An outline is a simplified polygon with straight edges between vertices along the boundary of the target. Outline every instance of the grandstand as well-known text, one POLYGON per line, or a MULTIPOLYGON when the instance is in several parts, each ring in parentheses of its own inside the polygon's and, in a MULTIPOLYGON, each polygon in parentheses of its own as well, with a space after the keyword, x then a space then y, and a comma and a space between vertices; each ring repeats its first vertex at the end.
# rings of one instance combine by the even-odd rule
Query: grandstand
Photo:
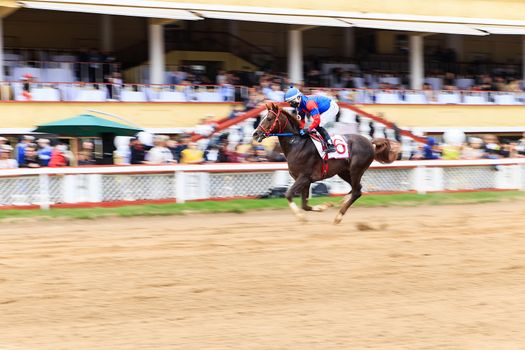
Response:
POLYGON ((189 3, 173 1, 99 1, 94 0, 14 1, 6 0, 1 3, 0 40, 1 121, 0 134, 20 137, 42 123, 83 113, 93 109, 124 117, 151 132, 171 135, 190 130, 206 117, 220 123, 228 116, 244 124, 227 123, 248 136, 254 118, 236 117, 265 100, 282 101, 284 91, 290 83, 301 85, 306 93, 329 95, 343 103, 355 105, 365 115, 354 112, 341 116, 351 123, 359 123, 358 130, 365 134, 385 129, 393 135, 392 125, 415 132, 411 139, 426 135, 439 135, 451 129, 459 128, 472 135, 494 133, 516 141, 525 130, 521 115, 525 102, 523 79, 525 56, 525 22, 520 17, 525 5, 511 0, 497 2, 444 0, 436 7, 411 5, 410 0, 386 4, 381 1, 358 2, 338 0, 322 5, 291 1, 284 6, 275 0, 255 5, 235 0, 205 0, 189 3))

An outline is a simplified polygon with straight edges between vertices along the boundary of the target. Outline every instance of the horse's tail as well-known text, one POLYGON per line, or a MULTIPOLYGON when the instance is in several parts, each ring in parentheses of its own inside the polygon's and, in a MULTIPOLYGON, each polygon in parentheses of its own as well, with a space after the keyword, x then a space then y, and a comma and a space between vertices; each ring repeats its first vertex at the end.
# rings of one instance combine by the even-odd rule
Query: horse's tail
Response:
POLYGON ((374 153, 375 151, 374 159, 381 163, 385 163, 389 164, 393 162, 397 159, 399 152, 399 145, 397 142, 393 141, 384 138, 372 139, 372 143, 374 146, 374 153))

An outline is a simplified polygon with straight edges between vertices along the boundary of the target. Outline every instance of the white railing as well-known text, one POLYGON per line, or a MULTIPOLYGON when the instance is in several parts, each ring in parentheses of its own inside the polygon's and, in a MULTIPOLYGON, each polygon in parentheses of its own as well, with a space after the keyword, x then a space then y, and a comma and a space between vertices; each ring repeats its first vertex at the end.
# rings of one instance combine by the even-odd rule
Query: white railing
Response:
MULTIPOLYGON (((72 205, 82 203, 123 202, 171 200, 181 203, 185 201, 196 200, 259 196, 267 193, 270 188, 290 185, 292 181, 288 173, 286 163, 232 164, 85 167, 65 168, 13 169, 0 171, 0 206, 18 206, 39 205, 43 210, 54 204, 72 205)), ((400 161, 390 165, 385 165, 374 163, 363 178, 363 192, 377 192, 417 192, 482 190, 486 189, 525 190, 525 159, 502 159, 497 160, 445 161, 400 161)), ((322 181, 328 186, 330 194, 347 194, 350 190, 350 186, 338 177, 322 181)))
MULTIPOLYGON (((215 85, 155 85, 133 84, 92 83, 74 82, 31 82, 29 87, 30 95, 29 99, 23 92, 24 82, 5 82, 1 84, 9 84, 12 90, 12 95, 16 101, 58 101, 93 102, 119 101, 124 102, 234 102, 240 98, 244 99, 248 98, 248 90, 245 86, 215 85)), ((2 98, 7 99, 8 95, 2 98)))
MULTIPOLYGON (((125 84, 70 82, 47 82, 38 81, 30 83, 31 101, 62 101, 95 102, 115 101, 128 102, 226 102, 245 101, 249 96, 249 88, 245 86, 233 85, 202 85, 142 84, 125 83, 125 84)), ((449 104, 472 105, 525 105, 525 92, 519 91, 484 91, 450 90, 362 89, 344 89, 319 87, 313 88, 305 87, 303 92, 307 94, 325 95, 336 98, 341 102, 364 104, 431 104, 444 105, 449 104)), ((12 90, 12 94, 5 94, 2 99, 7 100, 12 97, 19 101, 28 101, 27 97, 23 95, 23 81, 4 81, 0 85, 9 85, 12 90)), ((279 91, 275 96, 275 102, 282 102, 283 91, 279 91)))
POLYGON ((83 82, 95 82, 102 83, 107 76, 111 76, 115 72, 120 72, 120 64, 109 62, 81 62, 70 60, 52 61, 7 60, 4 61, 5 77, 9 80, 20 80, 24 75, 29 74, 38 81, 45 82, 51 81, 70 82, 80 81, 83 82))

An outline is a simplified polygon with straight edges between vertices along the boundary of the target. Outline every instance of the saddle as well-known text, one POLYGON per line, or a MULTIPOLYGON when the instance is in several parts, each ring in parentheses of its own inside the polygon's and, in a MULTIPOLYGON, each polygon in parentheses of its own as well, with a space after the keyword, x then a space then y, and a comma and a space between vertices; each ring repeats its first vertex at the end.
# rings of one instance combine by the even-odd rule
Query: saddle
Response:
POLYGON ((314 143, 317 149, 320 156, 323 160, 334 159, 344 159, 349 158, 349 153, 348 146, 346 138, 340 135, 335 135, 331 136, 336 152, 328 153, 325 152, 326 148, 325 142, 322 136, 319 133, 315 132, 310 134, 310 137, 314 143))

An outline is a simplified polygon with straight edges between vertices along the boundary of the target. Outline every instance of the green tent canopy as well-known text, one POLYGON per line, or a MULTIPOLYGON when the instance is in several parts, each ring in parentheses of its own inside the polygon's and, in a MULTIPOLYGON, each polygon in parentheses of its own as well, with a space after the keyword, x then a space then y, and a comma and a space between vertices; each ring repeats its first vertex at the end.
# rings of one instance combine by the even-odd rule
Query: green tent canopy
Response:
POLYGON ((90 137, 99 136, 104 133, 113 133, 117 136, 133 136, 142 131, 140 128, 119 123, 91 115, 84 114, 81 115, 40 125, 33 131, 37 132, 50 133, 64 136, 81 137, 90 137))

